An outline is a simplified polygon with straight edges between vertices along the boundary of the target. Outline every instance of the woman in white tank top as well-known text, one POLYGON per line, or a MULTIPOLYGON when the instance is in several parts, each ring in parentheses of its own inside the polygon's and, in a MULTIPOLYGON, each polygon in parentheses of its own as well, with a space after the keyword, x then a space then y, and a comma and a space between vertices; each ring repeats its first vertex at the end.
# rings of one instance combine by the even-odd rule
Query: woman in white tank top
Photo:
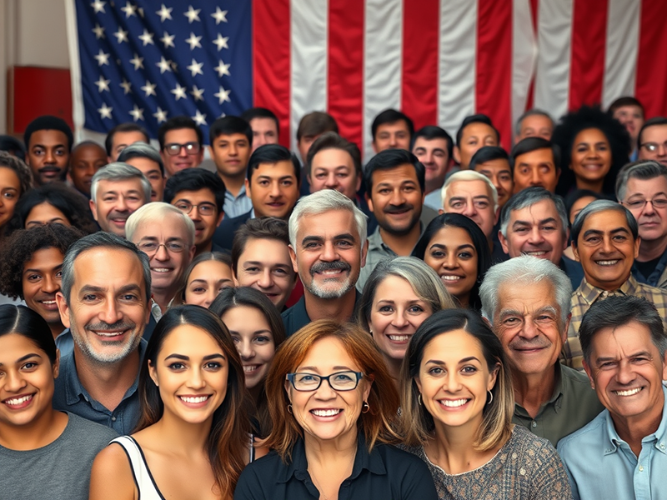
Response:
POLYGON ((158 323, 148 344, 139 379, 139 392, 143 412, 135 433, 116 439, 97 456, 93 465, 90 494, 90 500, 125 499, 157 500, 168 498, 207 500, 212 499, 230 499, 241 471, 254 455, 245 403, 246 394, 242 364, 229 332, 216 315, 198 306, 183 306, 169 310, 158 323))

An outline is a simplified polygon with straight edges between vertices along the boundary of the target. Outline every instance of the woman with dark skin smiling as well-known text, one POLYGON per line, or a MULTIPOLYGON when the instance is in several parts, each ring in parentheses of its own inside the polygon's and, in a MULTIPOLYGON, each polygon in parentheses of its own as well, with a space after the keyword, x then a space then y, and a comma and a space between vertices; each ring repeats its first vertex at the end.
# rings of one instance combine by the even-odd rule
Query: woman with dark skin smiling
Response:
POLYGON ((572 498, 566 472, 553 446, 546 440, 533 435, 523 427, 513 425, 514 397, 511 377, 501 342, 477 312, 464 309, 451 309, 437 312, 422 324, 410 342, 401 371, 401 427, 408 450, 421 458, 429 466, 440 500, 518 500, 522 499, 563 500, 572 498))
POLYGON ((141 416, 135 433, 115 440, 95 458, 91 478, 90 499, 132 499, 157 500, 167 498, 230 499, 241 471, 253 458, 254 453, 245 402, 244 376, 239 356, 229 333, 218 317, 211 312, 198 306, 181 306, 168 310, 158 323, 148 344, 139 377, 139 395, 141 402, 141 416))
POLYGON ((461 307, 480 310, 479 287, 485 275, 491 264, 491 258, 487 240, 478 225, 466 216, 454 213, 441 214, 431 221, 413 249, 412 256, 421 259, 439 275, 446 289, 457 301, 461 307))
POLYGON ((220 317, 232 336, 240 355, 244 370, 246 387, 250 392, 254 404, 253 427, 257 436, 266 438, 271 429, 265 386, 266 377, 277 349, 286 337, 285 329, 280 314, 268 297, 261 292, 249 287, 229 288, 222 291, 209 307, 212 312, 220 317))

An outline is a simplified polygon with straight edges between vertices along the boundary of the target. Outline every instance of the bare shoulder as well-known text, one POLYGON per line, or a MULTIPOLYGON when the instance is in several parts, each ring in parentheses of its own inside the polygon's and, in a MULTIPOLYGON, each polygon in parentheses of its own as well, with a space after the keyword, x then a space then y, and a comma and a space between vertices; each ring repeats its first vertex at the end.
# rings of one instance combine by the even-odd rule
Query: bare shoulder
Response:
POLYGON ((89 500, 108 500, 106 499, 136 500, 137 496, 134 479, 128 456, 122 446, 116 443, 111 443, 98 454, 94 461, 91 473, 90 492, 89 500))

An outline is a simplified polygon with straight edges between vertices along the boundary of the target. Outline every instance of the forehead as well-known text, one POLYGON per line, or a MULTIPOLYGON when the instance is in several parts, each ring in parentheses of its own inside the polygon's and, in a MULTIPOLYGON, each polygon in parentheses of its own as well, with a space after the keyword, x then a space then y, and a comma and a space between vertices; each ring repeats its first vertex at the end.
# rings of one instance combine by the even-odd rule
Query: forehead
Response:
POLYGON ((136 142, 145 142, 147 139, 143 133, 139 131, 121 131, 114 133, 112 140, 113 147, 122 144, 132 144, 136 142))
POLYGON ((23 267, 25 269, 38 267, 41 265, 53 265, 53 261, 56 261, 58 266, 63 262, 64 256, 60 249, 53 247, 43 248, 34 252, 30 260, 26 261, 23 267))
POLYGON ((396 131, 403 130, 409 133, 409 129, 406 120, 401 119, 394 122, 384 123, 378 126, 377 131, 378 134, 383 131, 396 131))
POLYGON ((659 193, 667 193, 667 178, 661 175, 651 179, 642 179, 632 178, 628 179, 626 186, 626 196, 628 197, 641 194, 647 196, 659 193))
POLYGON ((174 213, 169 213, 159 218, 148 219, 141 222, 137 225, 132 238, 133 241, 138 241, 144 238, 154 238, 160 240, 165 240, 175 238, 188 239, 188 229, 184 219, 181 215, 174 213))
POLYGON ((215 203, 215 196, 213 192, 210 188, 206 187, 195 191, 189 190, 180 191, 175 194, 173 200, 176 201, 180 200, 184 200, 192 202, 207 201, 215 203))
POLYGON ((642 142, 663 142, 667 141, 667 124, 662 125, 653 125, 648 127, 643 130, 642 135, 642 142))
POLYGON ((107 180, 109 179, 100 180, 97 185, 97 191, 98 197, 101 193, 118 192, 124 192, 137 191, 143 194, 143 189, 141 179, 137 178, 129 178, 131 179, 113 180, 107 180))
POLYGON ((175 142, 179 143, 192 142, 198 142, 197 134, 195 130, 190 128, 183 128, 179 129, 170 130, 165 133, 165 143, 171 143, 175 142))
POLYGON ((291 177, 296 180, 295 167, 291 160, 282 160, 275 163, 261 163, 255 168, 253 177, 263 176, 264 177, 276 178, 291 177))
POLYGON ((483 363, 485 359, 481 342, 470 333, 462 329, 458 329, 442 333, 434 337, 425 345, 422 358, 422 362, 427 362, 431 360, 443 361, 451 363, 456 363, 461 359, 473 356, 483 363))
POLYGON ((516 157, 516 163, 539 163, 543 162, 554 163, 553 153, 550 148, 543 148, 521 154, 516 157))
POLYGON ((600 129, 594 128, 589 128, 582 130, 576 135, 574 143, 587 142, 602 142, 609 143, 604 133, 600 129))
POLYGON ((484 196, 491 197, 491 193, 489 187, 485 181, 479 180, 463 181, 465 180, 457 181, 452 182, 448 187, 447 192, 447 198, 458 197, 475 197, 484 196))
POLYGON ((537 282, 526 282, 506 281, 502 283, 498 290, 498 310, 494 313, 499 313, 503 310, 517 310, 523 312, 529 312, 546 307, 553 307, 560 313, 560 307, 557 301, 554 287, 548 280, 544 279, 537 282))
POLYGON ((343 166, 351 168, 354 168, 354 163, 350 154, 344 150, 336 148, 328 148, 317 152, 312 159, 312 168, 333 168, 343 166))
POLYGON ((561 225, 561 221, 555 205, 553 201, 548 199, 543 199, 527 207, 516 210, 512 210, 510 216, 510 221, 513 222, 519 220, 529 222, 538 222, 545 219, 552 218, 556 220, 559 226, 561 225))
POLYGON ((340 340, 334 337, 328 336, 315 341, 307 351, 304 358, 297 368, 304 366, 310 366, 318 368, 323 374, 331 370, 335 367, 346 367, 357 371, 361 369, 358 364, 350 354, 340 340))
POLYGON ((652 341, 650 330, 647 326, 636 321, 632 321, 626 324, 617 326, 613 328, 609 327, 597 331, 591 340, 592 354, 597 357, 613 357, 611 358, 626 357, 641 352, 650 352, 654 354, 654 357, 659 357, 659 351, 652 341))
POLYGON ((404 181, 410 180, 411 181, 418 182, 416 168, 411 164, 403 164, 396 167, 389 169, 376 170, 372 174, 373 185, 376 185, 380 183, 389 184, 398 184, 404 181))
POLYGON ((221 134, 216 137, 214 141, 215 143, 224 142, 234 142, 241 141, 248 142, 248 139, 246 135, 242 133, 233 133, 229 134, 221 134))
POLYGON ((496 133, 492 127, 484 123, 479 122, 475 122, 466 126, 463 130, 462 135, 462 139, 474 137, 482 137, 482 138, 490 136, 496 139, 496 133))
POLYGON ((505 171, 510 172, 510 168, 509 161, 501 158, 492 160, 482 163, 478 163, 475 168, 475 171, 481 171, 485 170, 498 172, 505 171))
POLYGON ((358 239, 358 233, 353 215, 350 211, 344 210, 331 210, 318 214, 305 214, 299 219, 298 224, 297 239, 301 239, 312 236, 327 239, 332 239, 344 234, 350 234, 354 237, 355 241, 358 239))
POLYGON ((643 114, 642 110, 639 106, 635 105, 627 105, 623 106, 617 107, 613 114, 614 117, 618 116, 616 115, 635 113, 641 115, 643 114))
POLYGON ((138 256, 129 250, 117 248, 103 247, 95 247, 79 254, 74 261, 73 267, 74 281, 74 286, 78 288, 86 285, 97 286, 107 286, 113 283, 118 283, 122 286, 135 283, 145 290, 143 268, 138 256), (113 262, 114 272, 110 275, 108 262, 113 262))
POLYGON ((46 146, 68 145, 68 139, 66 134, 61 131, 52 129, 42 129, 34 132, 30 137, 29 145, 30 147, 39 145, 46 146))
POLYGON ((288 245, 284 242, 275 239, 263 238, 251 238, 247 240, 243 250, 239 257, 239 261, 248 260, 253 260, 270 263, 290 263, 288 245))
POLYGON ((531 128, 536 129, 547 128, 551 129, 552 125, 551 120, 545 116, 541 115, 532 115, 523 119, 521 126, 521 130, 531 128))
POLYGON ((18 176, 16 172, 10 168, 0 165, 0 187, 15 187, 16 189, 20 189, 20 181, 18 176))
POLYGON ((106 160, 107 155, 105 150, 100 146, 95 144, 86 145, 77 147, 72 153, 72 159, 76 161, 85 157, 89 157, 101 158, 106 160))
POLYGON ((151 159, 146 157, 137 157, 129 159, 124 162, 144 172, 155 170, 160 170, 159 164, 151 159))
POLYGON ((277 130, 277 126, 275 121, 271 118, 266 118, 258 117, 250 120, 249 124, 253 130, 258 129, 266 130, 267 129, 277 130))
POLYGON ((594 213, 588 216, 583 223, 582 228, 582 233, 589 229, 593 229, 599 231, 611 231, 623 227, 630 231, 625 214, 616 210, 602 210, 604 211, 594 213))
POLYGON ((412 149, 423 148, 427 150, 440 149, 447 151, 448 143, 447 139, 441 138, 427 139, 424 137, 418 137, 415 141, 414 148, 412 149))

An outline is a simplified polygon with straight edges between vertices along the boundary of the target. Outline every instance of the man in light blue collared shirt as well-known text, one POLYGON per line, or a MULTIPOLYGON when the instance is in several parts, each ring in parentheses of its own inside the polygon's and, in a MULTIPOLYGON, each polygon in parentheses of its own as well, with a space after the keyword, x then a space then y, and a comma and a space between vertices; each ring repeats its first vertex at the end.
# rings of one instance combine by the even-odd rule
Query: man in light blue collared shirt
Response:
POLYGON ((584 367, 599 398, 606 410, 587 425, 559 442, 558 449, 567 471, 575 499, 627 499, 646 500, 667 499, 667 490, 664 486, 664 474, 667 470, 667 415, 665 408, 667 390, 661 382, 667 378, 667 338, 660 315, 650 302, 642 298, 630 296, 617 296, 595 303, 584 316, 579 332, 584 358, 584 367))

